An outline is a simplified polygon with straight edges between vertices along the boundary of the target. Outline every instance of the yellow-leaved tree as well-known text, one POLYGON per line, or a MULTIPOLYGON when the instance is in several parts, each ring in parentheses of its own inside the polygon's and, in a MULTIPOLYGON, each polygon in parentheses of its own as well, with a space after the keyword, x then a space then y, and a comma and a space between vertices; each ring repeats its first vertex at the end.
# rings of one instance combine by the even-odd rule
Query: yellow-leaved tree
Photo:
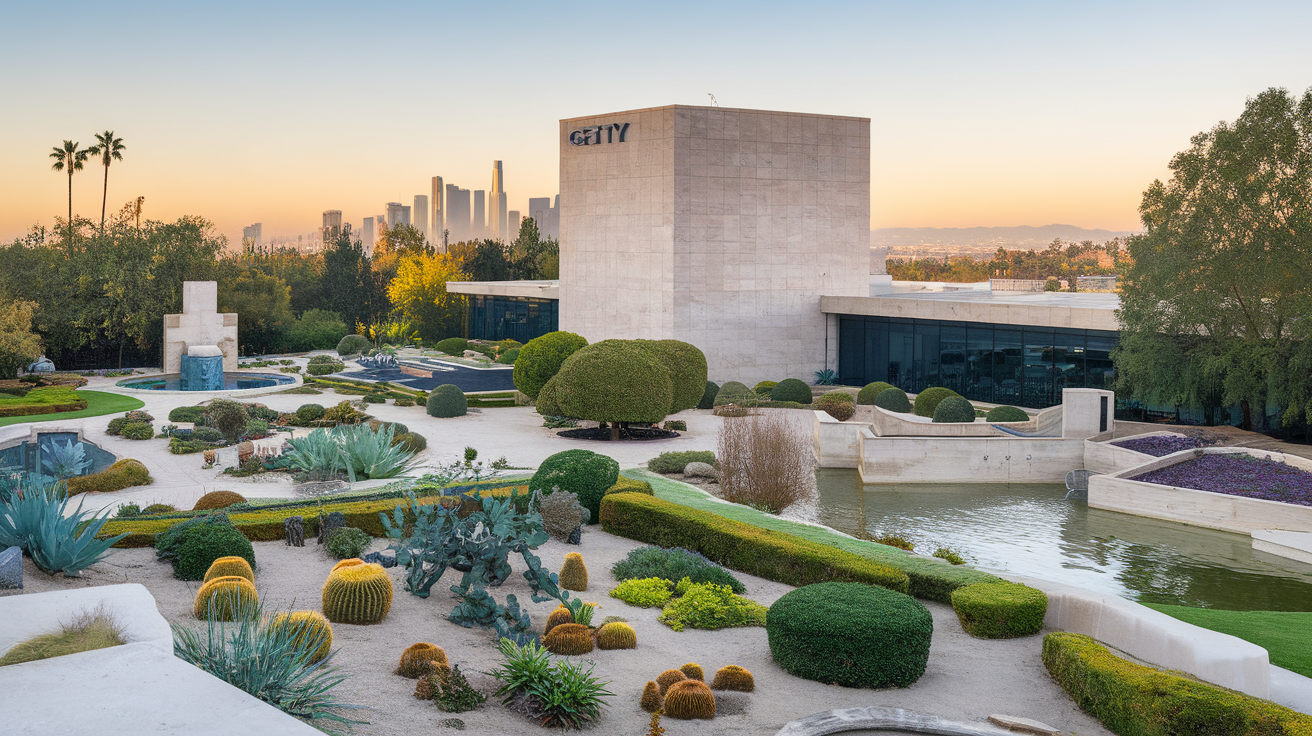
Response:
POLYGON ((33 315, 38 305, 34 302, 26 301, 15 301, 0 304, 0 379, 12 379, 16 377, 19 370, 25 368, 41 354, 42 344, 40 338, 31 331, 33 315))
POLYGON ((398 259, 396 276, 388 284, 388 296, 397 311, 414 325, 422 338, 429 343, 461 334, 466 304, 464 296, 448 294, 446 287, 447 281, 465 281, 469 278, 458 266, 454 259, 445 254, 408 253, 398 259))

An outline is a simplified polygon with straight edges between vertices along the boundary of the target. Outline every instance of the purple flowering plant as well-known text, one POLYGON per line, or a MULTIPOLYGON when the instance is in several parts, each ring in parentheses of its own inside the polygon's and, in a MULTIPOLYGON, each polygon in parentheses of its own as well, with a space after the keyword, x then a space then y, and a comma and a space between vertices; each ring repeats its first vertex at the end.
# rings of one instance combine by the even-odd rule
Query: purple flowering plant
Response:
POLYGON ((1312 473, 1269 458, 1260 458, 1245 454, 1209 454, 1137 476, 1134 480, 1238 496, 1312 506, 1312 473))
POLYGON ((1214 443, 1200 438, 1162 435, 1134 438, 1112 442, 1113 445, 1156 457, 1161 457, 1178 451, 1192 449, 1207 446, 1214 443))

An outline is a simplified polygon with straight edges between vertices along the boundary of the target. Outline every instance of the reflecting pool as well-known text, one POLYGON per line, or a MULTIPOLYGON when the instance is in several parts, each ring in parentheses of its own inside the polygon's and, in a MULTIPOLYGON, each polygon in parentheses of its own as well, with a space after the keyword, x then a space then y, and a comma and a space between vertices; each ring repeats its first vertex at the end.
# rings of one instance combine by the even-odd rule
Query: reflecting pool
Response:
MULTIPOLYGON (((222 390, 252 389, 294 384, 296 379, 291 376, 266 373, 244 373, 224 372, 222 390)), ((178 391, 185 390, 182 386, 182 378, 180 374, 166 374, 164 375, 120 380, 116 385, 127 388, 143 390, 157 390, 178 391)))
POLYGON ((863 485, 855 470, 825 469, 818 471, 819 522, 853 536, 902 535, 915 544, 918 552, 929 553, 941 546, 951 547, 977 566, 1066 583, 1145 602, 1244 610, 1312 611, 1312 566, 1251 549, 1250 537, 1090 508, 1083 499, 1067 499, 1065 486, 1025 484, 863 485))

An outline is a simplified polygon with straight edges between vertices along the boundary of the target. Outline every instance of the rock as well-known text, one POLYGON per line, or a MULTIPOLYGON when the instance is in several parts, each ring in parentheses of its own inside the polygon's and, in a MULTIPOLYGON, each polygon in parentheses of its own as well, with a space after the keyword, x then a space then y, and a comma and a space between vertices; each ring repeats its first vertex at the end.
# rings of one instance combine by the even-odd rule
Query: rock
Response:
POLYGON ((287 518, 284 523, 286 544, 289 546, 300 547, 304 547, 304 530, 303 517, 298 515, 287 518))
POLYGON ((22 556, 21 549, 16 546, 12 546, 0 552, 0 589, 19 589, 23 588, 22 571, 22 556))
POLYGON ((683 472, 685 476, 691 477, 706 478, 714 479, 718 477, 718 474, 714 467, 709 464, 700 462, 691 462, 686 465, 683 472))
POLYGON ((322 545, 329 534, 335 530, 346 526, 346 521, 344 515, 340 512, 333 512, 325 516, 320 515, 319 524, 318 544, 322 545))
POLYGON ((580 526, 572 530, 568 536, 566 542, 567 544, 580 545, 581 541, 582 527, 580 526))
POLYGON ((1016 732, 1035 734, 1039 736, 1056 736, 1060 731, 1046 724, 1030 719, 1020 717, 994 714, 987 717, 990 722, 1016 732))
POLYGON ((391 568, 396 566, 396 559, 394 555, 384 555, 380 552, 371 552, 361 556, 361 560, 366 563, 377 564, 384 568, 391 568))
POLYGON ((1009 736, 1010 732, 990 725, 950 721, 936 716, 895 708, 870 706, 824 711, 786 724, 774 736, 820 736, 848 731, 874 730, 901 733, 923 733, 941 736, 1009 736))

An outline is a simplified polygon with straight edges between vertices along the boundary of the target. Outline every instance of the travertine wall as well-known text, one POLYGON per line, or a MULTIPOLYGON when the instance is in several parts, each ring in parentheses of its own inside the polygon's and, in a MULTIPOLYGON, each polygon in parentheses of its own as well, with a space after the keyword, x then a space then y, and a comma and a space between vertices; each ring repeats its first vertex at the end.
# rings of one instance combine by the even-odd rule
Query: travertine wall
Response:
POLYGON ((609 338, 674 338, 694 343, 707 354, 712 380, 753 382, 791 377, 811 379, 811 372, 825 367, 826 316, 820 310, 820 295, 863 296, 868 292, 870 180, 869 119, 732 109, 672 106, 560 121, 561 250, 560 327, 594 341, 609 338), (594 127, 628 123, 622 143, 616 129, 591 132, 589 145, 573 145, 571 135, 594 127))
POLYGON ((167 374, 179 373, 181 369, 181 357, 190 345, 205 346, 217 346, 223 354, 223 371, 228 372, 236 371, 238 366, 238 315, 234 313, 217 313, 217 282, 186 281, 183 286, 183 314, 164 315, 163 354, 163 371, 167 374))

